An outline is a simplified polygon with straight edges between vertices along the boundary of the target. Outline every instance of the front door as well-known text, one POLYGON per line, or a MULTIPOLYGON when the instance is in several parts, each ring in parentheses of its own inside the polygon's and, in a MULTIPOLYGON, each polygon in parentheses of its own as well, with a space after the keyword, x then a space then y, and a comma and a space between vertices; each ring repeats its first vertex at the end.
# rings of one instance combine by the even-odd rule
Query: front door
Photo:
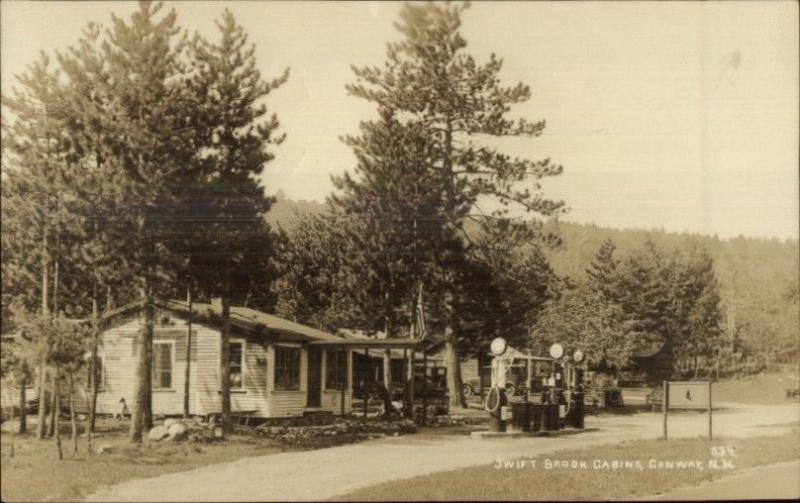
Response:
POLYGON ((307 407, 321 407, 321 390, 322 368, 322 351, 315 348, 310 348, 308 352, 308 371, 307 394, 307 407))

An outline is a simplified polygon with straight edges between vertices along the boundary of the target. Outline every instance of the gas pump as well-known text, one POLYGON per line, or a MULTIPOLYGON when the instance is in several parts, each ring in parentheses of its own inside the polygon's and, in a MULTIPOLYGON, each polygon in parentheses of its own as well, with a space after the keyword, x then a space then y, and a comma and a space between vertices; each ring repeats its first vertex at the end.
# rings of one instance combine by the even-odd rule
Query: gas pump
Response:
POLYGON ((571 415, 568 421, 572 427, 582 429, 584 428, 584 418, 585 414, 584 407, 584 370, 581 364, 584 359, 584 353, 580 350, 576 350, 573 354, 573 359, 574 365, 573 369, 574 379, 574 388, 570 398, 571 402, 571 415))
POLYGON ((505 394, 506 378, 506 374, 510 370, 511 362, 509 358, 502 358, 508 348, 507 342, 502 337, 497 337, 490 343, 490 350, 494 357, 491 364, 492 368, 491 377, 491 386, 485 401, 485 408, 489 413, 489 430, 495 432, 502 432, 506 431, 507 410, 507 398, 505 394))
POLYGON ((565 359, 564 364, 565 379, 566 385, 565 409, 564 413, 560 415, 566 425, 575 428, 583 428, 584 422, 584 400, 583 377, 583 369, 581 365, 584 359, 584 353, 580 350, 576 350, 572 355, 571 360, 565 359))
POLYGON ((557 423, 559 428, 563 425, 568 425, 574 428, 583 428, 584 420, 584 404, 583 371, 581 364, 585 358, 582 350, 576 350, 570 357, 565 355, 565 349, 559 344, 553 344, 550 348, 550 355, 554 361, 552 374, 548 384, 549 389, 545 395, 552 414, 556 416, 550 420, 557 423))

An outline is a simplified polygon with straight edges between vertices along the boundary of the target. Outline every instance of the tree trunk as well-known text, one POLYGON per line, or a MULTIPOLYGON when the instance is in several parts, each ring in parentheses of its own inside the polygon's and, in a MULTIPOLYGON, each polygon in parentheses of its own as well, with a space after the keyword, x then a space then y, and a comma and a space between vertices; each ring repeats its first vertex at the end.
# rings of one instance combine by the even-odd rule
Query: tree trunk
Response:
MULTIPOLYGON (((49 355, 49 341, 46 333, 43 337, 43 345, 41 352, 39 366, 39 394, 37 430, 36 435, 40 440, 45 438, 46 428, 47 384, 47 362, 49 355)), ((41 308, 43 316, 47 316, 49 312, 49 259, 47 254, 48 240, 47 229, 45 228, 43 236, 42 280, 42 291, 41 308)))
POLYGON ((135 378, 134 399, 131 411, 131 420, 129 438, 132 443, 141 443, 144 431, 152 422, 152 416, 148 417, 148 401, 150 393, 149 387, 152 383, 151 374, 151 364, 148 360, 150 353, 149 349, 152 345, 153 327, 153 320, 154 316, 152 304, 148 295, 143 292, 143 302, 144 318, 137 341, 137 362, 135 378))
POLYGON ((192 309, 193 305, 191 293, 191 288, 187 289, 188 317, 187 323, 186 346, 185 372, 184 381, 183 414, 183 418, 188 418, 190 413, 190 372, 191 362, 192 340, 192 309))
POLYGON ((58 318, 59 314, 58 296, 59 288, 59 280, 60 258, 60 232, 58 228, 56 228, 56 258, 54 266, 53 293, 52 298, 53 304, 53 308, 52 312, 54 317, 58 318))
POLYGON ((96 420, 96 406, 99 386, 98 371, 99 321, 99 312, 96 282, 93 286, 92 311, 92 340, 91 357, 89 365, 90 376, 89 374, 90 384, 88 422, 88 430, 94 433, 96 420))
POLYGON ((223 424, 223 429, 225 433, 230 433, 232 429, 231 404, 230 387, 230 313, 229 296, 223 295, 221 301, 222 306, 221 357, 220 361, 221 367, 222 408, 223 424))
MULTIPOLYGON (((14 456, 15 443, 14 445, 15 438, 15 431, 16 429, 14 423, 15 416, 14 411, 14 407, 12 403, 10 414, 10 418, 9 422, 10 426, 10 437, 9 456, 11 458, 15 457, 14 456)), ((21 422, 20 427, 21 429, 21 422)))
POLYGON ((59 387, 58 384, 59 372, 57 367, 53 372, 52 395, 51 400, 50 421, 48 433, 47 437, 53 437, 57 426, 56 422, 58 415, 58 391, 59 387))
POLYGON ((73 445, 73 452, 76 453, 78 452, 78 442, 77 427, 74 406, 74 392, 73 388, 74 384, 74 375, 70 371, 68 380, 69 390, 69 407, 70 411, 71 433, 71 437, 73 445))
POLYGON ((148 289, 148 301, 145 310, 145 322, 146 344, 145 375, 144 406, 143 423, 144 427, 148 432, 153 426, 152 388, 153 366, 155 309, 153 305, 153 298, 151 293, 148 289))
MULTIPOLYGON (((386 349, 383 353, 383 375, 384 397, 384 412, 387 416, 392 411, 391 396, 392 383, 391 364, 391 349, 386 349)), ((385 318, 385 325, 384 329, 386 337, 390 339, 394 337, 394 332, 391 318, 387 315, 385 318)))
POLYGON ((46 361, 47 357, 43 355, 40 363, 39 376, 39 398, 37 420, 37 429, 36 433, 37 439, 41 440, 45 438, 47 430, 47 405, 48 401, 47 388, 47 368, 46 361))
POLYGON ((415 397, 414 374, 415 368, 415 352, 413 348, 409 352, 406 371, 406 380, 407 402, 408 404, 406 413, 408 418, 414 419, 415 397))
POLYGON ((19 431, 22 435, 27 432, 27 424, 26 391, 27 379, 23 378, 20 383, 19 406, 19 415, 20 427, 19 431))
POLYGON ((456 344, 456 340, 455 329, 456 319, 452 292, 448 291, 445 295, 445 306, 447 318, 447 324, 444 331, 445 353, 445 362, 447 369, 447 384, 449 400, 450 407, 466 407, 466 402, 463 393, 463 385, 461 375, 460 360, 456 344))
POLYGON ((94 454, 93 447, 93 431, 87 427, 87 451, 90 456, 94 454))
POLYGON ((59 411, 60 405, 59 372, 56 368, 54 383, 54 408, 55 414, 51 424, 53 426, 59 460, 63 460, 63 453, 60 430, 60 416, 59 411))

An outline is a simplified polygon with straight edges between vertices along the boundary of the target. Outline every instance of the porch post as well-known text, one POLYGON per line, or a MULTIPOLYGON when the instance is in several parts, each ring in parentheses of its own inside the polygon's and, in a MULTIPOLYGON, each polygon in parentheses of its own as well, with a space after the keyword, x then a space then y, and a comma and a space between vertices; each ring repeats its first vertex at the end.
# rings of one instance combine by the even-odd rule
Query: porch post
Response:
POLYGON ((348 354, 346 349, 342 347, 341 352, 344 357, 345 372, 343 378, 344 380, 341 384, 341 408, 341 416, 345 416, 345 405, 346 389, 348 384, 351 380, 352 369, 350 365, 348 365, 348 354))
POLYGON ((415 393, 414 387, 415 357, 415 352, 414 348, 412 348, 409 355, 409 362, 407 378, 408 380, 409 411, 409 417, 414 419, 415 393))
POLYGON ((404 413, 405 417, 410 417, 409 392, 407 378, 406 378, 408 370, 408 352, 407 348, 403 348, 403 362, 402 366, 403 386, 403 391, 404 413))
MULTIPOLYGON (((363 417, 366 418, 367 416, 367 409, 368 405, 367 394, 367 384, 366 379, 362 379, 363 410, 363 417)), ((366 370, 364 373, 367 378, 371 372, 371 363, 369 359, 368 348, 365 346, 364 351, 366 370)))
POLYGON ((427 398, 427 380, 428 382, 427 375, 428 366, 427 359, 427 350, 426 347, 423 351, 423 368, 424 366, 422 388, 423 402, 422 425, 425 426, 427 425, 427 405, 428 407, 427 398))

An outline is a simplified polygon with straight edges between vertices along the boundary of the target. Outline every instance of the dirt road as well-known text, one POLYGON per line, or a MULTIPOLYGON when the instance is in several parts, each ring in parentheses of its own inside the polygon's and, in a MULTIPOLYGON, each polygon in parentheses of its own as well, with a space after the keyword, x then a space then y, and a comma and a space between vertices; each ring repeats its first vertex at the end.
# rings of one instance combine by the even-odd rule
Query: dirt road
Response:
MULTIPOLYGON (((144 480, 134 480, 104 489, 91 496, 91 501, 218 501, 321 500, 378 483, 475 465, 494 463, 496 459, 539 455, 565 449, 573 449, 634 439, 658 438, 661 434, 661 416, 655 412, 625 416, 588 417, 586 421, 587 432, 548 438, 502 439, 472 439, 467 436, 424 434, 390 438, 314 451, 285 453, 249 458, 144 480)), ((800 416, 800 407, 793 405, 769 406, 748 406, 729 404, 719 404, 722 408, 714 413, 714 427, 717 434, 732 437, 743 437, 784 433, 800 416)), ((692 437, 707 434, 707 416, 700 413, 682 413, 670 417, 670 437, 692 437)))

